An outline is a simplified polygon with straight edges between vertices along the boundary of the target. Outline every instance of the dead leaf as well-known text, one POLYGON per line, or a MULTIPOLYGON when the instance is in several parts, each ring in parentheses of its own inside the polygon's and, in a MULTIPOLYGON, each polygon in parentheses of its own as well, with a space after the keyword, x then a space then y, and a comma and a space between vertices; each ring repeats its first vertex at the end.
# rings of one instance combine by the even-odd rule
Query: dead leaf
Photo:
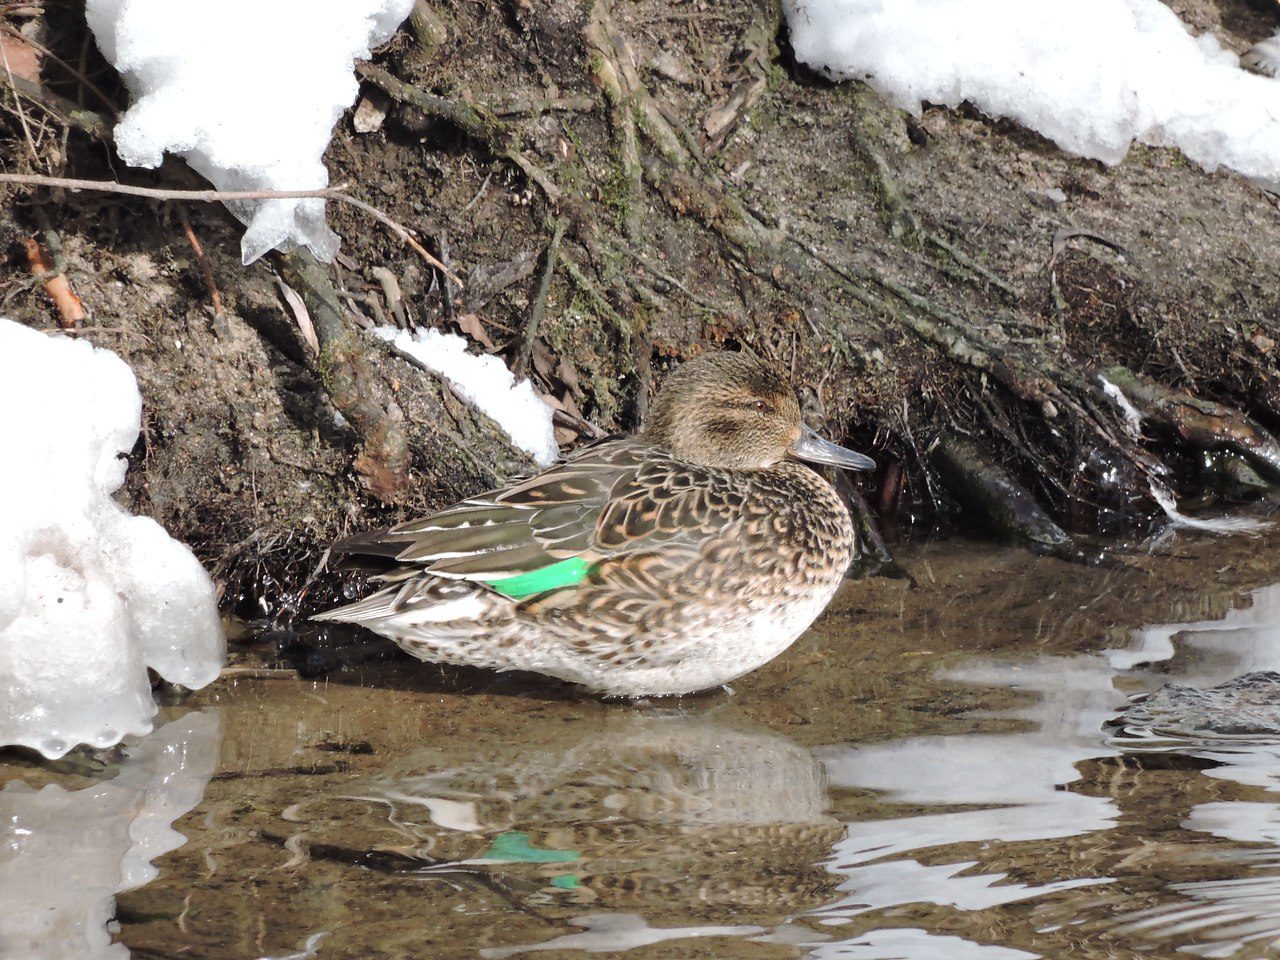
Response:
POLYGON ((40 70, 41 58, 39 52, 22 38, 6 34, 0 37, 0 62, 13 76, 37 84, 41 81, 40 70))
POLYGON ((495 346, 478 315, 474 313, 468 313, 457 316, 456 321, 461 331, 469 337, 480 343, 488 350, 493 350, 495 346))
POLYGON ((553 356, 548 346, 540 339, 535 339, 531 356, 534 369, 543 380, 551 380, 555 365, 553 356))
POLYGON ((303 339, 313 355, 319 355, 319 346, 314 326, 304 302, 298 293, 282 280, 277 277, 277 282, 284 298, 295 318, 303 339))
POLYGON ((1269 356, 1274 350, 1276 346, 1276 341, 1262 332, 1261 330, 1256 330, 1251 338, 1251 342, 1256 349, 1261 353, 1269 356))
POLYGON ((579 393, 579 378, 575 367, 562 355, 559 359, 556 369, 556 374, 559 380, 571 391, 575 393, 579 393))

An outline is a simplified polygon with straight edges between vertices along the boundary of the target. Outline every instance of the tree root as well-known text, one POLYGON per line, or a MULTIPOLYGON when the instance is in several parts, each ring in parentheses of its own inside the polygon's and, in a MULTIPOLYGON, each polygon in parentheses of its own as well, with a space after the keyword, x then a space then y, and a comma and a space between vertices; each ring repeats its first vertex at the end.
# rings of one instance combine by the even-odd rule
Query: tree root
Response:
POLYGON ((1045 512, 1031 494, 997 465, 984 457, 973 443, 955 436, 947 436, 939 442, 933 452, 934 462, 950 481, 950 488, 967 501, 985 517, 994 531, 1026 544, 1039 551, 1061 554, 1071 547, 1071 538, 1045 512))
POLYGON ((279 255, 278 261, 287 280, 301 295, 313 319, 320 351, 316 364, 317 372, 336 410, 346 418, 361 439, 362 451, 353 464, 363 484, 379 500, 393 503, 402 500, 408 491, 410 452, 402 420, 394 417, 376 401, 373 370, 353 327, 345 322, 338 295, 325 270, 305 249, 300 248, 290 253, 279 255))
POLYGON ((1238 410, 1225 405, 1201 399, 1140 377, 1123 366, 1113 366, 1100 373, 1101 377, 1120 390, 1138 416, 1172 431, 1185 443, 1203 450, 1223 450, 1237 454, 1249 462, 1261 476, 1274 483, 1280 483, 1280 442, 1263 427, 1238 410))
POLYGON ((373 64, 363 63, 356 66, 358 74, 381 89, 396 100, 413 105, 429 115, 452 123, 470 137, 487 146, 497 156, 503 157, 517 167, 527 178, 536 183, 553 205, 558 205, 564 195, 548 174, 526 157, 520 149, 515 130, 482 104, 441 97, 420 89, 397 78, 384 69, 373 64))
POLYGON ((513 372, 518 379, 527 378, 534 347, 545 308, 551 282, 555 272, 560 245, 565 231, 564 221, 556 221, 552 238, 547 249, 545 266, 528 320, 522 335, 520 344, 513 366, 513 372))
POLYGON ((936 265, 944 274, 960 281, 997 290, 1007 301, 1016 303, 1020 297, 1014 287, 935 231, 926 228, 904 195, 886 160, 856 125, 849 138, 854 150, 862 159, 870 180, 880 197, 890 235, 894 240, 917 249, 934 248, 945 256, 936 265))

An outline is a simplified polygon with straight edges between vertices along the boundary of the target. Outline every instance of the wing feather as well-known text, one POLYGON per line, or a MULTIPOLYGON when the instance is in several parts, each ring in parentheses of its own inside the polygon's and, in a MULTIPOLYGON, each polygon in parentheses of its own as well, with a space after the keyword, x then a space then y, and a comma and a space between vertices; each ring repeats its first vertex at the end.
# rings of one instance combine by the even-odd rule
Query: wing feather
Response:
POLYGON ((578 555, 593 562, 637 555, 648 577, 686 568, 700 543, 717 534, 729 518, 708 488, 718 485, 716 473, 673 459, 631 437, 600 440, 552 469, 378 534, 363 534, 334 546, 336 551, 391 556, 405 568, 454 580, 491 581, 523 573, 578 555))

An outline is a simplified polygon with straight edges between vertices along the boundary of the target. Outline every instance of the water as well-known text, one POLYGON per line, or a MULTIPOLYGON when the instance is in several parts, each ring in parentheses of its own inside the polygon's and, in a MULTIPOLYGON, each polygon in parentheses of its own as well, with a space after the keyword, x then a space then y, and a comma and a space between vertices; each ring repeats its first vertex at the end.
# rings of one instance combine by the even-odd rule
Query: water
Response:
POLYGON ((1115 569, 1094 570, 965 543, 935 546, 904 558, 919 585, 883 580, 850 584, 821 625, 774 664, 734 684, 734 693, 637 705, 604 704, 540 683, 396 661, 368 663, 320 682, 237 678, 166 709, 160 731, 120 754, 41 767, 10 757, 0 762, 0 956, 19 958, 358 958, 655 957, 1007 960, 1034 957, 1251 957, 1280 955, 1280 741, 1266 734, 1274 697, 1266 681, 1193 696, 1171 689, 1125 713, 1131 697, 1173 684, 1207 689, 1242 674, 1280 667, 1280 538, 1180 540, 1170 556, 1127 558, 1115 569), (1248 715, 1264 722, 1231 730, 1221 720, 1248 715))

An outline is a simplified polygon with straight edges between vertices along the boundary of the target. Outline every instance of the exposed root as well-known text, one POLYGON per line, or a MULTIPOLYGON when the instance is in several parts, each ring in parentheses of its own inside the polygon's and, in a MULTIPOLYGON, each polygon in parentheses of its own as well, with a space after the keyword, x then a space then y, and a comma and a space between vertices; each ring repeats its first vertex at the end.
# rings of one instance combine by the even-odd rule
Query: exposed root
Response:
POLYGON ((535 342, 545 309, 551 281, 554 276, 561 242, 566 228, 563 221, 558 221, 555 226, 552 238, 547 249, 545 265, 529 318, 524 330, 513 368, 513 372, 517 378, 527 378, 535 342))
POLYGON ((855 126, 850 138, 855 151, 862 159, 871 181, 881 200, 890 236, 896 241, 910 247, 920 249, 933 248, 944 256, 937 266, 943 273, 957 280, 993 288, 1011 302, 1018 301, 1018 294, 1014 287, 935 231, 926 228, 904 195, 888 163, 860 129, 855 126))
POLYGON ((364 486, 379 499, 389 502, 400 501, 408 491, 410 452, 402 421, 394 417, 377 402, 373 370, 354 329, 345 322, 338 296, 326 272, 304 248, 278 256, 282 271, 290 285, 300 292, 313 320, 320 350, 316 365, 321 380, 336 409, 349 421, 361 439, 362 449, 354 464, 364 486))
POLYGON ((936 445, 933 455, 935 462, 950 481, 950 488, 965 499, 985 517, 994 531, 1046 552, 1061 553, 1071 545, 1071 538, 1043 510, 1032 495, 996 464, 985 458, 972 443, 951 435, 936 445))
POLYGON ((1122 392, 1138 415, 1174 432, 1187 444, 1204 450, 1226 450, 1243 457, 1265 478, 1273 482, 1280 482, 1280 442, 1264 428, 1240 411, 1222 404, 1206 401, 1140 377, 1124 367, 1113 366, 1101 374, 1122 392))
POLYGON ((540 187, 551 204, 558 205, 564 194, 549 175, 525 156, 519 147, 516 132, 484 105, 441 97, 404 82, 377 65, 364 63, 357 66, 357 73, 397 100, 417 107, 429 115, 448 121, 472 138, 515 165, 523 174, 540 187))

